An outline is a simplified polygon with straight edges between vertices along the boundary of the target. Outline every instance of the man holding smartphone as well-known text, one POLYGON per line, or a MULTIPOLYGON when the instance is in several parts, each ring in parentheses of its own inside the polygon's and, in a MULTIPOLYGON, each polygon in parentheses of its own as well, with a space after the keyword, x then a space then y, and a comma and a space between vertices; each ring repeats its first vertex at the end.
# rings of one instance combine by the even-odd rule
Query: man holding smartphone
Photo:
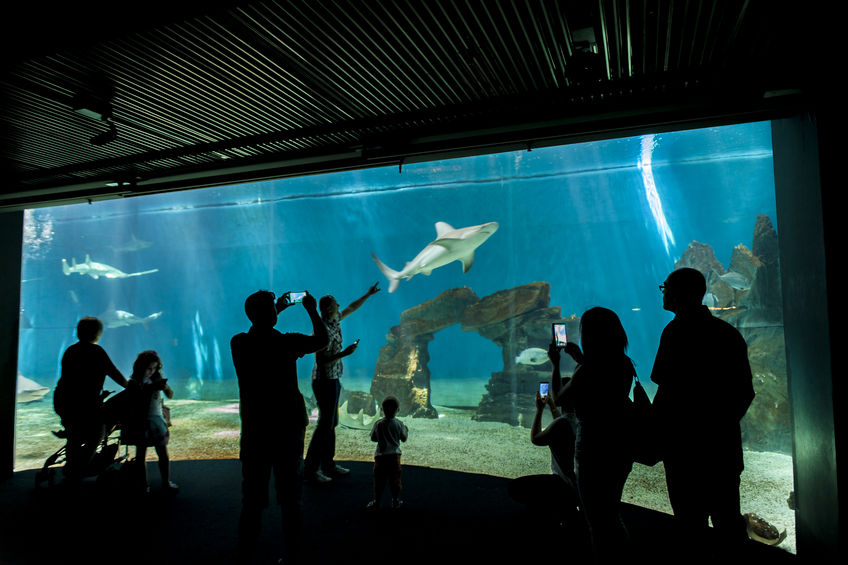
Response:
POLYGON ((297 359, 326 347, 328 342, 327 330, 317 311, 315 298, 307 293, 301 301, 313 325, 313 334, 282 333, 275 329, 279 313, 293 305, 282 297, 275 302, 275 295, 267 291, 258 291, 245 300, 245 312, 252 324, 248 332, 235 335, 231 340, 232 357, 239 385, 241 430, 240 439, 240 458, 242 466, 242 506, 238 530, 238 563, 251 563, 256 543, 261 531, 261 515, 268 502, 268 489, 271 473, 274 474, 277 500, 281 507, 286 562, 297 557, 302 526, 301 493, 303 452, 305 429, 308 421, 304 401, 297 384, 297 359))
POLYGON ((319 412, 317 424, 308 448, 305 463, 305 480, 315 483, 324 483, 332 481, 333 477, 349 474, 349 470, 336 464, 334 460, 335 450, 335 428, 338 424, 338 405, 341 386, 339 381, 343 371, 342 358, 350 355, 356 350, 359 340, 343 349, 340 322, 361 307, 368 298, 379 291, 378 283, 369 288, 367 292, 340 312, 338 304, 333 296, 327 295, 321 298, 319 304, 322 319, 326 325, 330 341, 326 348, 316 353, 312 377, 312 386, 319 412))

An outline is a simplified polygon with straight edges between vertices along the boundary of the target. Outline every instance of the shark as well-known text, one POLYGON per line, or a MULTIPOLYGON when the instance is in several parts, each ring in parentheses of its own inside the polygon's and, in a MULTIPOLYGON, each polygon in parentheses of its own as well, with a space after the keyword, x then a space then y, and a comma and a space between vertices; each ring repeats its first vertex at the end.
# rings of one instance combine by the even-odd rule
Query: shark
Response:
POLYGON ((132 233, 130 241, 116 246, 112 246, 112 249, 118 252, 132 252, 147 248, 151 246, 152 242, 147 241, 139 239, 132 233))
POLYGON ((17 382, 17 386, 16 401, 20 403, 30 402, 39 400, 47 394, 50 389, 18 373, 17 382))
POLYGON ((394 292, 399 285, 401 279, 410 279, 417 274, 430 275, 433 270, 454 261, 460 261, 463 266, 463 273, 468 272, 474 261, 474 251, 483 243, 500 227, 496 221, 457 229, 445 222, 440 221, 435 223, 435 227, 437 235, 436 239, 423 248, 412 261, 406 263, 405 267, 400 272, 387 267, 372 251, 372 257, 379 269, 389 281, 389 293, 394 292))
POLYGON ((147 330, 147 324, 152 321, 157 319, 162 316, 163 312, 157 312, 144 317, 138 316, 129 312, 110 307, 110 308, 98 316, 105 328, 112 328, 125 327, 137 324, 142 324, 147 330))
POLYGON ((65 258, 62 259, 62 269, 65 276, 75 273, 82 275, 87 275, 95 279, 102 277, 110 279, 116 279, 140 276, 158 272, 158 269, 154 269, 132 273, 126 273, 116 268, 106 264, 92 261, 88 253, 86 254, 84 263, 77 263, 73 257, 70 266, 65 258))

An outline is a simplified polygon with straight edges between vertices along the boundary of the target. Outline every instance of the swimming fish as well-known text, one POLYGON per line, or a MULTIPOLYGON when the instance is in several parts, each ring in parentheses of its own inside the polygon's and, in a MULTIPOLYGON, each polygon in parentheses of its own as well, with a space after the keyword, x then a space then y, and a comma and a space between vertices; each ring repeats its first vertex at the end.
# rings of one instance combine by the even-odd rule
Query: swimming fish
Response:
POLYGON ((345 401, 339 408, 339 425, 345 428, 351 429, 370 430, 373 423, 381 417, 379 410, 375 415, 371 416, 365 413, 363 409, 360 409, 357 414, 348 413, 348 401, 345 401))
POLYGON ((146 329, 148 323, 162 316, 163 312, 156 312, 145 317, 141 317, 126 311, 113 309, 112 307, 98 316, 105 328, 111 328, 124 327, 136 324, 142 324, 146 329))
POLYGON ((17 379, 16 401, 22 403, 30 402, 39 400, 49 392, 49 388, 45 387, 34 381, 25 377, 19 373, 17 379))
POLYGON ((70 266, 65 258, 62 259, 62 267, 63 273, 67 276, 73 273, 84 275, 88 275, 95 279, 102 277, 110 279, 134 277, 158 272, 158 268, 129 274, 109 265, 97 262, 93 262, 88 254, 86 254, 84 263, 77 263, 73 257, 70 266))
POLYGON ((139 239, 132 233, 130 241, 112 247, 112 249, 118 252, 132 252, 147 248, 153 244, 151 242, 139 239))
POLYGON ((467 272, 473 264, 475 249, 487 240, 499 227, 498 222, 489 222, 484 224, 457 229, 442 221, 435 223, 437 238, 421 250, 412 261, 406 263, 402 271, 396 271, 388 267, 377 258, 376 254, 372 253, 372 257, 379 269, 389 281, 389 293, 395 292, 401 279, 410 279, 417 274, 430 275, 433 270, 456 260, 460 261, 463 266, 463 272, 467 272))
POLYGON ((734 289, 739 290, 748 290, 751 286, 750 282, 742 274, 731 271, 720 276, 721 279, 734 289))
POLYGON ((532 348, 528 348, 522 351, 519 355, 515 357, 515 364, 532 365, 540 365, 549 361, 548 355, 546 350, 534 347, 532 348))

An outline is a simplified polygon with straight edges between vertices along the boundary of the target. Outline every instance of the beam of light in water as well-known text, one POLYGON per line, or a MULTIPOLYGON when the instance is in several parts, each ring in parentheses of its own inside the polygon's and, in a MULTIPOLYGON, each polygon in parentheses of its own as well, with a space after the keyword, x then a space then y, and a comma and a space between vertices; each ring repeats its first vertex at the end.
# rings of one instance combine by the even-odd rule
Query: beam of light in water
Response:
POLYGON ((669 246, 674 244, 674 237, 668 224, 663 211, 662 204, 656 186, 652 169, 652 154, 656 144, 656 140, 654 135, 646 135, 641 138, 641 152, 639 166, 641 171, 647 200, 652 214, 665 247, 667 254, 670 253, 669 246))
POLYGON ((192 336, 195 359, 195 365, 196 377, 202 386, 204 379, 206 366, 208 359, 208 350, 204 340, 204 331, 200 321, 200 316, 199 311, 196 311, 194 319, 192 323, 192 336))
POLYGON ((222 364, 220 349, 218 343, 217 336, 213 340, 213 366, 214 376, 217 381, 221 381, 223 379, 222 364))

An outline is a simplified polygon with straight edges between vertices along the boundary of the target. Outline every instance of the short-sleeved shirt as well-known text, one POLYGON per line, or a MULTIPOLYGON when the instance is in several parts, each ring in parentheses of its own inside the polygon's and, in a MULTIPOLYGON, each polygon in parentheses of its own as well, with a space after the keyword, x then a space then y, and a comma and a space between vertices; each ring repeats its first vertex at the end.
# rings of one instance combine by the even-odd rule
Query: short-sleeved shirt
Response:
POLYGON ((313 380, 325 379, 328 380, 337 380, 342 376, 343 366, 341 359, 329 360, 330 357, 337 355, 342 351, 342 335, 339 320, 331 321, 324 321, 327 328, 329 343, 327 347, 320 351, 316 352, 312 376, 313 380))
POLYGON ((240 415, 241 421, 240 458, 273 459, 288 446, 279 438, 290 437, 293 429, 305 428, 308 422, 304 400, 297 383, 297 359, 314 350, 314 337, 298 333, 282 333, 273 328, 258 330, 253 327, 246 333, 238 334, 231 339, 231 351, 240 389, 240 415))
POLYGON ((661 424, 660 431, 668 447, 664 457, 666 463, 680 457, 694 461, 709 460, 711 465, 724 466, 740 473, 743 468, 740 422, 754 397, 751 371, 747 353, 747 344, 737 329, 728 323, 712 315, 708 308, 702 306, 691 311, 677 314, 663 331, 650 379, 659 386, 653 403, 661 424))

